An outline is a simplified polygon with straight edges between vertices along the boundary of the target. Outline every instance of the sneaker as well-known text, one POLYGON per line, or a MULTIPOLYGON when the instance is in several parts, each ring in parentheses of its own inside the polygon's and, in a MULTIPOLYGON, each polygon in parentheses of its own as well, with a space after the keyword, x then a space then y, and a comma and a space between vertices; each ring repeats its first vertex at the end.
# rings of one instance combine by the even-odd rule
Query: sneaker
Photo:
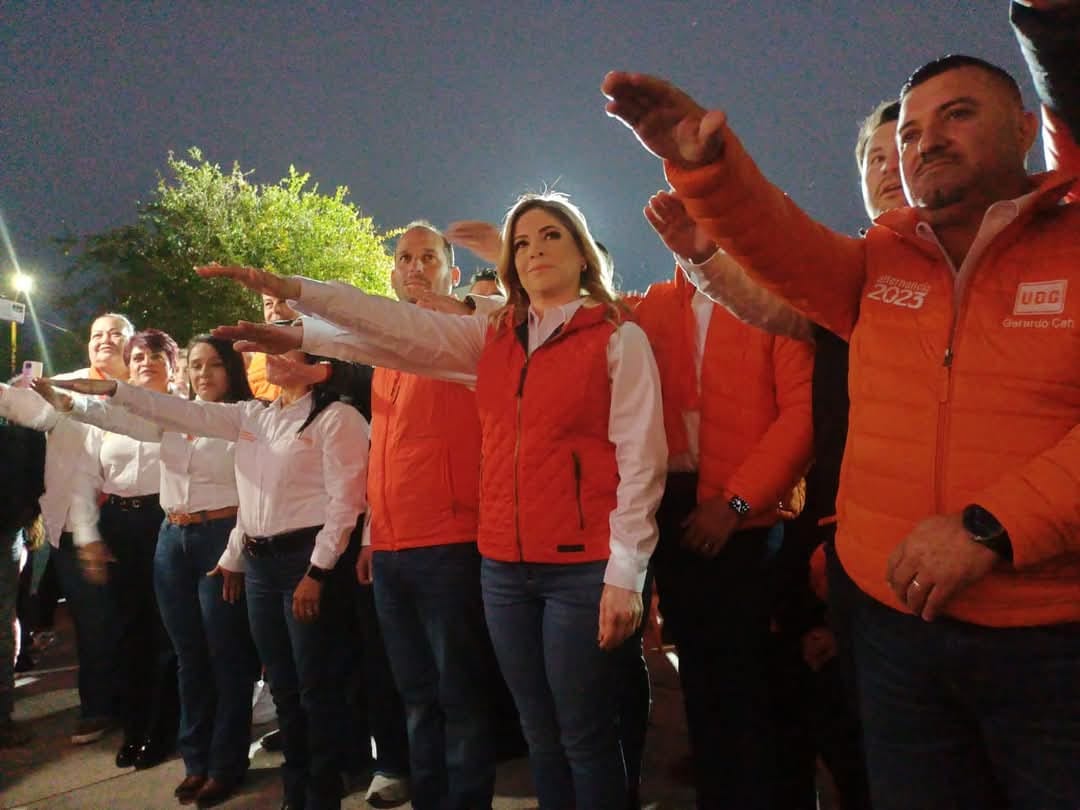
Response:
POLYGON ((0 748, 6 748, 22 746, 30 742, 33 736, 29 729, 25 725, 16 722, 10 718, 0 719, 0 748))
POLYGON ((101 717, 81 718, 71 737, 71 743, 78 745, 93 743, 103 738, 113 727, 110 719, 101 717))
POLYGON ((366 795, 366 800, 373 808, 389 808, 399 806, 409 800, 409 784, 407 779, 376 773, 373 777, 366 795))

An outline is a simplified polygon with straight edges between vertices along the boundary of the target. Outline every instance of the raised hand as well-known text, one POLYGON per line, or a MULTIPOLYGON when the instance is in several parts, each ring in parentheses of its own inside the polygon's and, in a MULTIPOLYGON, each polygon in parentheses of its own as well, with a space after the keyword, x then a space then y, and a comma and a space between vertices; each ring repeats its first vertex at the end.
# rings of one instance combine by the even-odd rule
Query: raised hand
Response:
POLYGON ((215 337, 233 341, 235 350, 243 352, 262 352, 272 356, 301 348, 304 328, 300 325, 277 325, 240 321, 234 326, 220 326, 210 330, 215 337))
POLYGON ((502 246, 502 236, 498 227, 490 223, 482 221, 466 220, 452 223, 446 228, 444 235, 451 243, 464 247, 485 261, 497 264, 502 246))
POLYGON ((314 386, 325 382, 331 375, 331 367, 329 363, 320 363, 310 364, 288 357, 269 355, 266 361, 268 374, 272 373, 274 382, 284 387, 314 386))
POLYGON ((76 379, 63 379, 51 378, 48 382, 53 387, 74 391, 81 394, 95 396, 114 396, 118 384, 113 380, 98 380, 86 378, 76 379))
POLYGON ((52 385, 48 379, 44 378, 34 378, 31 383, 31 387, 56 410, 60 412, 70 412, 72 409, 73 401, 70 395, 63 391, 59 390, 52 385))
POLYGON ((662 191, 652 196, 644 210, 645 217, 667 247, 678 256, 685 257, 697 264, 704 262, 716 252, 717 246, 698 226, 689 216, 681 199, 671 192, 662 191))
POLYGON ((300 297, 300 282, 294 279, 282 277, 264 270, 248 267, 228 267, 215 264, 195 268, 195 272, 202 278, 224 278, 229 279, 258 293, 269 295, 277 298, 294 300, 300 297))
POLYGON ((649 75, 614 71, 605 76, 601 89, 609 99, 605 107, 607 114, 621 121, 632 130, 644 147, 655 155, 685 168, 693 168, 715 162, 723 153, 722 131, 726 118, 722 111, 707 111, 688 95, 667 81, 649 75))

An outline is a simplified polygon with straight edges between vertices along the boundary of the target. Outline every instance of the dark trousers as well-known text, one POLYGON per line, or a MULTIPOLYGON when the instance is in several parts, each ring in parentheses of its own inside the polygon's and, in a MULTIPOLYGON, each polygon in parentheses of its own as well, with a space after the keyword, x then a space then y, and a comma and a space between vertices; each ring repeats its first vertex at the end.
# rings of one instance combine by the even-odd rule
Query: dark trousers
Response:
POLYGON ((260 669, 249 629, 245 597, 231 604, 222 599, 222 577, 208 577, 223 552, 236 519, 228 518, 182 527, 165 522, 161 526, 154 564, 155 589, 161 614, 177 654, 180 703, 180 728, 178 746, 188 774, 208 776, 229 784, 239 781, 247 770, 250 738, 253 683, 260 669))
POLYGON ((1080 623, 1016 628, 989 628, 944 618, 929 622, 887 607, 858 591, 853 602, 852 623, 871 793, 875 810, 954 810, 1006 808, 1010 810, 1074 810, 1080 806, 1080 623))
POLYGON ((640 789, 645 740, 647 732, 651 703, 651 682, 643 645, 645 622, 648 616, 652 594, 652 572, 647 575, 642 594, 644 610, 643 620, 637 631, 625 641, 616 653, 619 672, 617 677, 618 731, 627 777, 627 806, 632 810, 640 806, 640 789))
POLYGON ((665 623, 677 647, 699 809, 707 810, 771 808, 776 766, 769 688, 770 619, 774 593, 769 569, 768 528, 737 531, 717 556, 709 559, 681 548, 682 524, 696 506, 696 474, 671 474, 657 516, 660 540, 652 562, 665 623))
POLYGON ((87 581, 83 575, 71 534, 66 532, 61 535, 58 548, 53 549, 51 556, 59 583, 74 625, 77 656, 79 665, 78 684, 81 717, 85 719, 103 719, 120 714, 120 696, 125 689, 124 669, 120 665, 118 653, 118 637, 112 589, 106 585, 96 585, 87 581))
POLYGON ((129 510, 107 501, 101 508, 100 532, 114 559, 108 566, 108 585, 115 608, 115 621, 118 637, 120 666, 123 670, 120 715, 126 743, 138 744, 148 740, 156 746, 171 748, 176 739, 179 709, 176 657, 161 617, 154 589, 154 558, 163 515, 154 495, 153 504, 129 510))

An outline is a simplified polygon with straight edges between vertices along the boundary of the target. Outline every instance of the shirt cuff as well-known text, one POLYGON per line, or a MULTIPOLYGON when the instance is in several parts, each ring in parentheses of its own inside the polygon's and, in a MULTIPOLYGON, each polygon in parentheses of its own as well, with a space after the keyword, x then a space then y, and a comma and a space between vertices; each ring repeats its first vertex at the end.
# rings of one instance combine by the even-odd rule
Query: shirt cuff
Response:
POLYGON ((613 549, 604 574, 604 585, 610 585, 642 593, 647 573, 647 559, 643 563, 636 559, 617 552, 613 549))

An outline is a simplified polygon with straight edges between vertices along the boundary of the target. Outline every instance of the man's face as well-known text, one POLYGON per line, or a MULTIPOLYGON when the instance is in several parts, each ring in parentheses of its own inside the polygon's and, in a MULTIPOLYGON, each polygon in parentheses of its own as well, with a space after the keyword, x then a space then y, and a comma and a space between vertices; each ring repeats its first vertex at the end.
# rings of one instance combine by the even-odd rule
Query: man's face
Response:
POLYGON ((417 297, 426 292, 449 296, 460 275, 458 268, 447 266, 447 258, 440 236, 427 228, 417 227, 404 233, 398 241, 395 251, 391 283, 399 299, 405 301, 416 301, 417 297))
POLYGON ((1004 84, 982 69, 968 66, 953 69, 932 78, 912 89, 902 100, 898 133, 902 177, 908 200, 926 213, 931 223, 949 218, 951 211, 980 209, 1014 191, 1015 178, 1024 176, 1024 158, 1034 136, 1034 122, 1004 84))
POLYGON ((267 295, 262 295, 264 322, 269 323, 279 320, 294 320, 300 316, 293 308, 289 306, 286 300, 267 295))
POLYGON ((878 127, 867 142, 861 170, 861 185, 864 203, 869 218, 873 220, 886 211, 907 205, 899 170, 899 154, 896 142, 897 122, 886 122, 878 127))
POLYGON ((123 365, 123 355, 127 340, 124 323, 113 317, 103 316, 96 319, 92 324, 88 346, 88 353, 91 366, 102 372, 109 371, 118 364, 123 365))

